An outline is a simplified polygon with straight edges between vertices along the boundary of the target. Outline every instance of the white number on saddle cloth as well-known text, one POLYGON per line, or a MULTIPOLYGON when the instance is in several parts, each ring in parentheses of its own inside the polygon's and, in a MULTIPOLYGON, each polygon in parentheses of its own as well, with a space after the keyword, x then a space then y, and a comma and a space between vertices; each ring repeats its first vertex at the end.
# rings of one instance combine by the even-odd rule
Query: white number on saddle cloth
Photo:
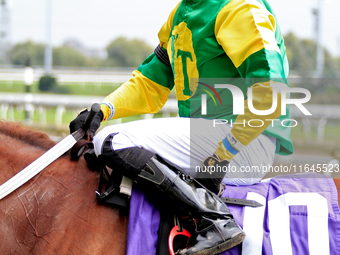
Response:
MULTIPOLYGON (((270 239, 273 255, 283 254, 288 255, 293 255, 290 231, 290 225, 289 206, 307 206, 307 223, 309 225, 304 227, 308 229, 308 246, 310 255, 330 255, 328 227, 328 212, 327 199, 316 193, 286 193, 268 202, 268 214, 270 239)), ((242 255, 262 255, 263 229, 263 223, 266 207, 266 198, 254 192, 247 193, 247 199, 257 201, 265 206, 255 208, 251 207, 246 207, 244 213, 243 229, 246 233, 246 237, 242 245, 242 255)))

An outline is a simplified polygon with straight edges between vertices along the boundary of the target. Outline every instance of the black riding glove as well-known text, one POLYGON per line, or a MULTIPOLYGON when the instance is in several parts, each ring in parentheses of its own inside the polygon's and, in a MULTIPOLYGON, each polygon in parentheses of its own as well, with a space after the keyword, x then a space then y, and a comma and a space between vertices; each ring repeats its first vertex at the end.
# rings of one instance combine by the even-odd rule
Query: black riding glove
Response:
POLYGON ((213 192, 218 195, 222 194, 224 190, 224 184, 222 181, 225 175, 229 168, 229 162, 226 160, 221 160, 217 155, 213 154, 213 155, 206 158, 202 163, 203 168, 207 174, 205 178, 199 179, 198 180, 201 184, 213 192))
MULTIPOLYGON (((85 122, 89 114, 89 110, 85 109, 84 110, 80 112, 76 118, 72 121, 71 121, 69 125, 70 133, 72 133, 81 128, 83 128, 85 122)), ((104 116, 102 111, 99 111, 94 117, 91 123, 86 131, 86 134, 89 134, 91 138, 92 138, 100 126, 101 122, 102 121, 104 116)))

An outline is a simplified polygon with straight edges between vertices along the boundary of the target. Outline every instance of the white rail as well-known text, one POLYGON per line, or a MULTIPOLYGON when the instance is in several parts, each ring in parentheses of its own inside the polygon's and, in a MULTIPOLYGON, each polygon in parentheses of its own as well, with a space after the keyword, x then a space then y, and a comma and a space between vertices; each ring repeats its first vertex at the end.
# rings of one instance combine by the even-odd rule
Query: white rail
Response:
MULTIPOLYGON (((93 103, 102 101, 104 97, 84 96, 57 95, 47 94, 35 94, 13 93, 0 93, 0 118, 6 120, 14 120, 14 106, 18 109, 34 112, 35 110, 39 113, 41 122, 46 123, 46 108, 56 108, 56 112, 55 121, 56 125, 61 125, 63 116, 67 110, 73 110, 76 114, 79 110, 92 105, 93 103)), ((302 123, 306 139, 310 138, 311 129, 312 125, 317 127, 317 140, 323 140, 325 127, 328 120, 333 119, 340 120, 340 105, 321 105, 305 104, 304 106, 311 112, 312 116, 305 116, 298 108, 294 107, 291 108, 291 114, 293 119, 298 119, 302 123)), ((166 117, 176 114, 178 114, 177 101, 174 99, 169 99, 160 112, 166 117)), ((145 118, 152 118, 153 114, 149 114, 142 116, 145 118)))
MULTIPOLYGON (((24 111, 29 111, 31 116, 33 116, 33 112, 37 111, 40 116, 40 120, 42 124, 46 124, 46 108, 56 108, 55 122, 57 126, 61 126, 63 116, 67 110, 73 110, 75 115, 80 110, 87 107, 88 108, 94 103, 103 101, 104 97, 92 96, 81 96, 59 95, 44 94, 16 93, 0 93, 0 119, 9 120, 14 121, 14 108, 24 111)), ((160 111, 164 117, 168 117, 172 114, 177 114, 177 100, 169 100, 160 111)), ((142 116, 145 118, 152 118, 154 114, 147 114, 142 116)))

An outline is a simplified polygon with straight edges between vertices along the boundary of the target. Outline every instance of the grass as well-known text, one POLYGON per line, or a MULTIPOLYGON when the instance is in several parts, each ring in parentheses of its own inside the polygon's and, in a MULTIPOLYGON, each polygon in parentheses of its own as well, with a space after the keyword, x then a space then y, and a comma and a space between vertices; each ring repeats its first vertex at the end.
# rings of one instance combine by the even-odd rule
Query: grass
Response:
MULTIPOLYGON (((110 83, 66 83, 64 84, 59 84, 55 91, 48 93, 54 94, 58 93, 59 94, 82 95, 105 96, 111 93, 122 84, 110 83)), ((18 81, 8 82, 4 81, 0 81, 0 92, 26 93, 26 87, 24 83, 18 81)), ((38 83, 34 83, 31 87, 31 93, 47 93, 45 92, 41 92, 38 87, 38 83)))
MULTIPOLYGON (((56 94, 80 95, 103 96, 107 96, 118 88, 122 84, 118 83, 95 83, 91 82, 85 83, 68 82, 70 83, 59 84, 54 92, 47 92, 47 93, 56 94)), ((0 92, 25 93, 26 91, 26 87, 24 83, 18 81, 8 82, 4 81, 0 81, 0 92)), ((41 92, 38 87, 38 83, 34 83, 31 87, 31 93, 35 93, 37 94, 42 93, 47 94, 45 92, 41 92)), ((170 94, 170 98, 175 98, 175 90, 172 90, 170 94)))

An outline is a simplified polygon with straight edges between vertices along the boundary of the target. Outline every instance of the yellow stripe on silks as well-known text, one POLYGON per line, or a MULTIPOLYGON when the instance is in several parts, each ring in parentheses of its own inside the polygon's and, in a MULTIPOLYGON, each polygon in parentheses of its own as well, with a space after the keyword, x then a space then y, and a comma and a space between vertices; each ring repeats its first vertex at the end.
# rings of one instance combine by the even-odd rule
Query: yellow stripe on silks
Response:
POLYGON ((255 0, 233 0, 222 9, 217 16, 215 26, 215 34, 218 42, 237 68, 251 55, 263 49, 272 50, 276 51, 280 54, 280 51, 275 38, 275 20, 273 15, 263 6, 255 0))
MULTIPOLYGON (((108 101, 112 103, 115 109, 114 119, 136 115, 151 113, 155 113, 159 111, 164 105, 170 93, 169 89, 154 82, 146 77, 139 71, 134 71, 133 74, 134 77, 127 82, 122 85, 116 90, 104 99, 104 101, 108 101)), ((108 117, 109 112, 104 108, 104 119, 108 117)))
POLYGON ((166 49, 167 49, 167 44, 170 34, 171 29, 173 24, 173 19, 178 8, 181 2, 179 2, 175 8, 170 14, 167 21, 164 24, 160 30, 158 34, 159 39, 160 43, 160 46, 166 49))
MULTIPOLYGON (((288 86, 286 84, 275 82, 265 82, 261 83, 257 83, 252 86, 253 105, 256 110, 266 110, 271 109, 273 102, 273 97, 272 93, 273 91, 273 87, 277 87, 277 105, 276 109, 273 113, 266 115, 257 115, 253 113, 249 110, 248 103, 248 99, 244 101, 244 115, 238 115, 231 130, 232 135, 243 145, 246 146, 265 130, 268 126, 272 124, 275 119, 281 116, 281 97, 280 88, 285 88, 288 86), (250 120, 262 120, 263 124, 261 127, 262 122, 260 121, 251 121, 250 127, 248 124, 250 120), (260 127, 251 127, 253 126, 260 126, 260 127)), ((274 121, 274 125, 278 125, 275 121, 274 121)))

